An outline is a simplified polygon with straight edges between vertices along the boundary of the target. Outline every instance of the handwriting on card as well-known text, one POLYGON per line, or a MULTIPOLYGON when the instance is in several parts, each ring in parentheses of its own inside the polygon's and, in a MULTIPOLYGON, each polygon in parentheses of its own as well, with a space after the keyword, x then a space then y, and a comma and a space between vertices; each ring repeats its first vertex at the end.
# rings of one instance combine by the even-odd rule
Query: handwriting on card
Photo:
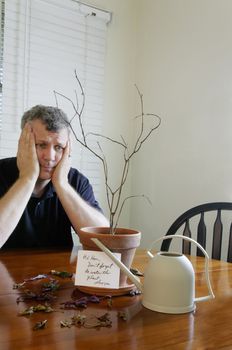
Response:
MULTIPOLYGON (((103 252, 95 251, 85 251, 80 250, 78 253, 77 266, 75 280, 75 285, 84 286, 90 286, 102 288, 119 288, 119 284, 120 270, 116 264, 103 252)), ((119 259, 121 259, 121 254, 115 252, 115 256, 119 259)))

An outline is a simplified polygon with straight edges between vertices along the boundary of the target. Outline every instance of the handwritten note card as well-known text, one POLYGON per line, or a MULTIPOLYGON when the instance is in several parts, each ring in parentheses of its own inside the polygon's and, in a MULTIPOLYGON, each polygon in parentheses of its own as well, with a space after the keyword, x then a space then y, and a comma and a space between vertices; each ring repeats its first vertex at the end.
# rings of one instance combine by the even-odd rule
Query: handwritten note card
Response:
MULTIPOLYGON (((77 266, 75 280, 75 285, 84 286, 89 286, 103 288, 119 288, 119 284, 120 270, 118 266, 103 252, 95 251, 80 250, 78 253, 77 266)), ((117 253, 113 254, 119 259, 121 259, 121 254, 117 253)))

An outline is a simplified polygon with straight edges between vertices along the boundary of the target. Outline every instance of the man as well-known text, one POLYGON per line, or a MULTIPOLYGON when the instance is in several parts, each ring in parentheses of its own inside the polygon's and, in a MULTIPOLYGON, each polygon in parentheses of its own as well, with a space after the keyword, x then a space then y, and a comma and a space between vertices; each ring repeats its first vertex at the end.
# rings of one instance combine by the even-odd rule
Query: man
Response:
POLYGON ((78 233, 78 229, 85 226, 109 226, 108 221, 103 214, 94 196, 92 188, 87 178, 76 170, 70 167, 70 131, 67 117, 63 111, 55 107, 38 105, 24 113, 21 123, 22 130, 18 145, 17 158, 9 158, 0 160, 0 247, 6 248, 13 247, 72 246, 71 227, 78 233))

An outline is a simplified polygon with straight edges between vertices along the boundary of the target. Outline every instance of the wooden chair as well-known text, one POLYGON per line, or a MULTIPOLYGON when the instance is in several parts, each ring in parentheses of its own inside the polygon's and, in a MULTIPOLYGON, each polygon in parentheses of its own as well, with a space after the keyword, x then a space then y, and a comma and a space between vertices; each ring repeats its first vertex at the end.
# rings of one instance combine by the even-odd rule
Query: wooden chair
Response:
MULTIPOLYGON (((199 215, 199 221, 197 227, 197 236, 196 240, 206 249, 206 245, 207 235, 212 234, 207 231, 207 227, 205 221, 204 213, 215 211, 216 213, 215 219, 213 227, 212 248, 212 252, 211 257, 214 259, 221 260, 221 254, 223 231, 223 226, 221 212, 224 211, 232 210, 232 203, 228 202, 215 202, 213 203, 208 203, 196 206, 188 210, 178 217, 173 223, 167 231, 166 235, 172 235, 176 234, 183 224, 184 226, 183 235, 192 238, 192 234, 190 226, 190 219, 199 215)), ((230 219, 230 228, 228 236, 228 244, 227 261, 232 263, 232 224, 230 219)), ((182 252, 185 254, 191 254, 191 243, 188 241, 183 241, 182 248, 182 252)), ((164 240, 161 246, 161 251, 168 251, 169 247, 171 243, 171 239, 166 239, 168 240, 164 240)), ((196 254, 201 257, 203 254, 200 249, 197 248, 196 254)))

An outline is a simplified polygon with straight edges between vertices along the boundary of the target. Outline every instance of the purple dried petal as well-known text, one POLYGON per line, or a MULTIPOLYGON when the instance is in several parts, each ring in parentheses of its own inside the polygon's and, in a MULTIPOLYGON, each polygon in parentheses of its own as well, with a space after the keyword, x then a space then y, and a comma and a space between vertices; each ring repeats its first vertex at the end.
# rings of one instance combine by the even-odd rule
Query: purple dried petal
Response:
POLYGON ((87 302, 83 301, 75 301, 75 306, 81 308, 86 308, 87 306, 87 302))
POLYGON ((37 294, 32 292, 28 292, 19 296, 16 300, 17 303, 22 302, 26 300, 30 300, 45 301, 50 301, 54 299, 55 297, 54 295, 47 293, 37 294))
POLYGON ((89 297, 88 300, 89 301, 93 303, 100 303, 100 298, 94 295, 93 295, 89 297))
POLYGON ((73 309, 80 308, 85 308, 87 307, 87 303, 86 298, 81 298, 81 299, 74 301, 73 300, 69 301, 68 301, 61 303, 62 307, 62 308, 67 309, 71 309, 69 308, 73 309))
POLYGON ((76 300, 77 301, 81 301, 88 302, 88 298, 89 297, 86 296, 82 297, 76 300))

